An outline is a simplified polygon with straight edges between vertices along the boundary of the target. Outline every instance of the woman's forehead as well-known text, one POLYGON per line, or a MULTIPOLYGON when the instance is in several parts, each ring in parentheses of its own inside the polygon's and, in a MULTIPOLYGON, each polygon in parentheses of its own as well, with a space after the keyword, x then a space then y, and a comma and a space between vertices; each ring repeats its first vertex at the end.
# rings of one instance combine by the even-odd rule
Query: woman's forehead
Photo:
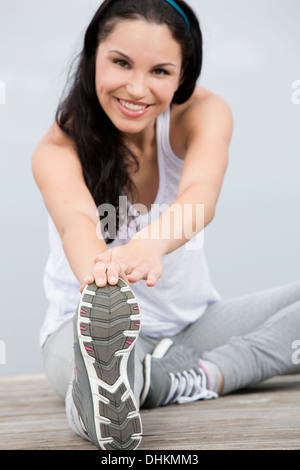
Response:
POLYGON ((136 55, 142 53, 144 57, 156 57, 164 61, 173 59, 177 62, 182 59, 181 46, 174 38, 168 26, 164 24, 158 24, 144 20, 125 20, 121 19, 116 23, 111 33, 99 44, 99 48, 106 51, 111 50, 119 50, 128 55, 136 55))

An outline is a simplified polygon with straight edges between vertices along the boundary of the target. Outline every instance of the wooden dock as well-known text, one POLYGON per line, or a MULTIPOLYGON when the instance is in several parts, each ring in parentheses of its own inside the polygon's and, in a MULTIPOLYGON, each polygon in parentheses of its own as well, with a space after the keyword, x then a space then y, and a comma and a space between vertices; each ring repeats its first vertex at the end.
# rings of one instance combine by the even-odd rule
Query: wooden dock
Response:
MULTIPOLYGON (((186 405, 177 405, 142 411, 144 435, 140 450, 160 450, 177 451, 198 450, 300 450, 300 375, 273 378, 256 387, 210 401, 202 401, 186 405)), ((49 388, 43 374, 0 377, 0 450, 97 450, 94 446, 73 434, 68 425, 63 404, 49 388)))

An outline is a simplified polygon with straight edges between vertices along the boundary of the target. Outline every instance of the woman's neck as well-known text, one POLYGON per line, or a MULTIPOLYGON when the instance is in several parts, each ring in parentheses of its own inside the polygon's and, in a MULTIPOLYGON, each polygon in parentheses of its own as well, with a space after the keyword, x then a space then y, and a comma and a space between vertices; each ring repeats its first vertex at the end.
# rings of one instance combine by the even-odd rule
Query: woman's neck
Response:
POLYGON ((147 155, 151 155, 156 147, 156 121, 150 126, 149 126, 141 132, 137 134, 123 134, 123 141, 127 148, 138 158, 142 158, 147 155))

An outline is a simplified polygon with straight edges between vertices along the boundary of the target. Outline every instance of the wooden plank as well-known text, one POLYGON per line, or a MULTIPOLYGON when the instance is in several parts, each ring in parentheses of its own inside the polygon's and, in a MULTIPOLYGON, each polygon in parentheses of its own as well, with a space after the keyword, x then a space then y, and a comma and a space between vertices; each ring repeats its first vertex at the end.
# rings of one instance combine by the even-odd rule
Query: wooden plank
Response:
MULTIPOLYGON (((245 450, 300 449, 300 375, 277 377, 256 387, 210 401, 201 401, 186 405, 175 405, 152 410, 142 410, 142 416, 144 435, 140 450, 245 450)), ((70 429, 65 415, 64 404, 51 391, 43 374, 0 377, 0 450, 45 450, 49 449, 66 450, 96 450, 95 446, 75 435, 70 429)))

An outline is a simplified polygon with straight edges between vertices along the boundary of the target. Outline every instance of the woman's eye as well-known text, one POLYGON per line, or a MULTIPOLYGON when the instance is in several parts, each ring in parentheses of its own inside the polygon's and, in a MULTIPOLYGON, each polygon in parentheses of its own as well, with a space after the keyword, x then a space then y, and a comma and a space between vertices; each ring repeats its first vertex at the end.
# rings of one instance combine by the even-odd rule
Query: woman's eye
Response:
POLYGON ((128 68, 129 66, 128 62, 124 61, 126 60, 119 59, 115 59, 113 62, 123 68, 128 68))
POLYGON ((154 72, 153 73, 158 76, 160 76, 169 75, 169 74, 166 70, 162 69, 156 69, 152 71, 154 72))

